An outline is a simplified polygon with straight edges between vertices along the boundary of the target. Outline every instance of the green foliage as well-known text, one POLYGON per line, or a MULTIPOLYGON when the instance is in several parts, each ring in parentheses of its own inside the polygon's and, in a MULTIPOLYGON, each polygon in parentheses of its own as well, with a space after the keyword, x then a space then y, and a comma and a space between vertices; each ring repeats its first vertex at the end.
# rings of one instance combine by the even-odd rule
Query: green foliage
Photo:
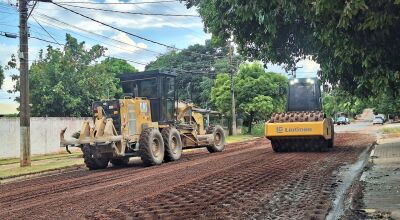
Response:
POLYGON ((322 98, 323 96, 323 107, 324 113, 328 115, 329 116, 334 118, 336 114, 342 112, 347 114, 350 116, 354 116, 362 113, 363 109, 367 107, 369 103, 368 100, 364 100, 353 96, 348 93, 348 92, 338 89, 337 89, 329 93, 323 93, 322 98))
POLYGON ((107 68, 107 71, 114 74, 129 73, 134 73, 139 71, 135 68, 135 67, 131 65, 125 60, 114 58, 109 57, 107 58, 100 63, 104 64, 107 68))
POLYGON ((67 34, 66 37, 66 43, 63 50, 58 49, 48 46, 45 56, 40 50, 40 59, 32 64, 30 69, 29 76, 32 108, 31 111, 33 116, 90 116, 91 114, 88 108, 94 101, 116 97, 123 93, 122 92, 119 85, 119 80, 114 76, 122 72, 137 72, 137 70, 124 61, 107 57, 103 62, 98 63, 95 61, 104 55, 105 48, 97 45, 85 50, 85 42, 79 42, 74 38, 67 34))
MULTIPOLYGON (((226 57, 228 53, 228 48, 225 46, 217 47, 210 41, 206 41, 204 46, 199 44, 193 45, 179 52, 175 51, 171 51, 168 53, 159 57, 154 61, 147 65, 145 69, 150 70, 159 69, 172 71, 178 73, 177 81, 178 95, 180 100, 190 100, 203 107, 210 107, 209 94, 215 77, 215 73, 230 71, 229 67, 230 67, 229 63, 226 57)), ((234 55, 233 63, 240 63, 242 58, 234 55)))
POLYGON ((2 66, 0 64, 0 88, 1 90, 4 80, 5 76, 4 75, 4 71, 2 66))
MULTIPOLYGON (((285 76, 275 73, 265 71, 262 64, 258 62, 253 63, 240 65, 239 73, 234 77, 235 87, 235 93, 237 108, 237 113, 244 119, 244 123, 249 127, 248 132, 251 133, 251 124, 255 121, 260 121, 268 119, 273 112, 284 110, 286 101, 287 83, 287 79, 285 76), (284 94, 279 93, 280 88, 284 88, 284 94)), ((211 91, 211 100, 217 108, 220 111, 227 115, 230 115, 231 104, 230 87, 230 78, 228 74, 222 73, 223 74, 218 74, 214 86, 211 91)))
MULTIPOLYGON (((265 123, 263 122, 259 122, 261 123, 257 123, 252 126, 252 129, 250 134, 253 136, 259 137, 263 137, 265 134, 265 123)), ((249 133, 248 130, 248 128, 244 128, 243 130, 242 128, 243 133, 249 133)))
POLYGON ((374 109, 374 113, 377 114, 386 114, 384 115, 390 114, 399 116, 400 114, 400 101, 398 97, 390 95, 391 94, 382 94, 376 98, 372 98, 368 101, 370 101, 370 106, 374 109))
POLYGON ((250 1, 234 0, 185 0, 188 7, 197 6, 205 25, 205 29, 213 34, 214 41, 225 41, 233 35, 235 41, 239 47, 239 51, 250 59, 257 59, 279 64, 286 64, 288 69, 293 69, 297 60, 310 56, 320 64, 322 70, 319 74, 323 81, 342 88, 352 94, 362 98, 378 96, 382 93, 392 93, 397 97, 400 93, 400 62, 398 62, 398 51, 400 51, 400 5, 398 0, 359 0, 337 1, 322 0, 314 1, 307 0, 293 1, 276 1, 254 0, 250 1))

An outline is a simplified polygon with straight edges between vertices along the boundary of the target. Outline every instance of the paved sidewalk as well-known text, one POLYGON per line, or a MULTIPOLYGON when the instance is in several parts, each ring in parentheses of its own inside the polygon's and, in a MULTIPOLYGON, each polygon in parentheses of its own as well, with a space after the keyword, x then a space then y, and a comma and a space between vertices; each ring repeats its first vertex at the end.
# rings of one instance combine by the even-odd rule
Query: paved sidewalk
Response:
POLYGON ((361 181, 363 181, 363 199, 364 209, 369 217, 374 219, 378 218, 383 219, 400 219, 400 138, 393 138, 391 139, 386 139, 379 141, 375 148, 371 153, 370 158, 370 169, 366 170, 361 177, 361 181))

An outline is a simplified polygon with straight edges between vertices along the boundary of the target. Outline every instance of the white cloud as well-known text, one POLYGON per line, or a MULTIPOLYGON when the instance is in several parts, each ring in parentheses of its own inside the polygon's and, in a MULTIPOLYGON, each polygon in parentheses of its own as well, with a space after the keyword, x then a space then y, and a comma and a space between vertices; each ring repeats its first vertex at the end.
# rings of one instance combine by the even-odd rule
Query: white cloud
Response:
POLYGON ((18 50, 18 46, 16 45, 9 45, 1 43, 0 44, 0 65, 1 65, 5 66, 10 59, 12 54, 16 54, 18 50))
MULTIPOLYGON (((83 14, 99 21, 124 29, 139 30, 139 29, 168 27, 177 28, 201 28, 204 27, 200 18, 184 17, 151 16, 127 14, 77 8, 69 6, 64 6, 83 14)), ((196 9, 188 9, 182 4, 178 2, 174 3, 152 4, 131 5, 123 4, 107 5, 85 4, 79 3, 80 6, 126 12, 156 13, 165 14, 193 14, 197 15, 196 9)), ((67 11, 52 4, 42 3, 36 8, 33 15, 44 14, 75 25, 89 31, 93 31, 98 33, 102 33, 110 29, 110 28, 67 11)), ((107 0, 106 2, 118 3, 124 1, 112 0, 107 0)), ((86 1, 90 3, 95 1, 86 1)), ((128 1, 131 2, 138 2, 136 1, 128 1)))
POLYGON ((211 38, 211 34, 206 34, 202 36, 197 35, 193 35, 189 34, 190 35, 185 35, 185 38, 188 39, 188 43, 191 44, 199 44, 204 45, 206 40, 211 38))
POLYGON ((107 54, 110 55, 114 55, 124 53, 135 53, 139 51, 141 51, 141 49, 146 49, 147 47, 147 45, 141 42, 139 43, 137 43, 130 38, 126 33, 119 33, 111 37, 113 39, 119 42, 121 42, 115 47, 109 47, 107 51, 107 54))

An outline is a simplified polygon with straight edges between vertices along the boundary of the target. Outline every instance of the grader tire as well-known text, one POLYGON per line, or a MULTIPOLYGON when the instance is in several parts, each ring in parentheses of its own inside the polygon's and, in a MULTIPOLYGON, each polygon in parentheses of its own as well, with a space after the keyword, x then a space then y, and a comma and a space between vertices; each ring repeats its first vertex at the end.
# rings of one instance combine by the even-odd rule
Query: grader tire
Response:
POLYGON ((220 126, 215 126, 212 133, 213 135, 213 143, 209 146, 207 146, 207 150, 211 153, 220 152, 224 150, 225 146, 225 134, 223 128, 220 126))
POLYGON ((110 162, 114 167, 124 167, 128 165, 129 161, 129 157, 122 157, 124 158, 119 158, 111 159, 110 162))
POLYGON ((94 153, 90 145, 89 144, 85 144, 82 148, 82 149, 84 160, 85 165, 91 170, 104 169, 108 166, 109 160, 108 158, 96 158, 94 155, 94 153))
POLYGON ((180 159, 182 154, 182 142, 180 136, 180 134, 177 129, 172 127, 173 128, 164 128, 161 133, 163 138, 165 151, 164 160, 168 162, 173 161, 175 161, 180 159))
POLYGON ((139 155, 140 155, 143 162, 146 166, 159 165, 163 162, 164 154, 164 144, 162 136, 158 129, 152 128, 145 128, 147 129, 143 130, 140 136, 139 143, 139 155))

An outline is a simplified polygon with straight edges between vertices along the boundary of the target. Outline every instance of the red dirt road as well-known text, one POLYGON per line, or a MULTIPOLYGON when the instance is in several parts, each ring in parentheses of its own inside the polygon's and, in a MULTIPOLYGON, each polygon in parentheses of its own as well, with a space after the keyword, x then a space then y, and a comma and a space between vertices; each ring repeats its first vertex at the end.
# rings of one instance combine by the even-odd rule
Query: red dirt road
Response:
POLYGON ((335 146, 331 151, 320 153, 273 153, 268 140, 262 139, 229 145, 223 153, 210 154, 205 151, 184 154, 180 161, 161 165, 156 167, 144 167, 137 165, 121 169, 111 168, 101 171, 80 170, 57 175, 47 176, 19 182, 0 185, 0 219, 168 219, 202 219, 217 218, 221 219, 244 218, 308 218, 323 219, 328 213, 335 188, 336 180, 332 173, 340 166, 355 162, 359 154, 375 140, 370 135, 352 134, 337 134, 335 142, 335 146))

